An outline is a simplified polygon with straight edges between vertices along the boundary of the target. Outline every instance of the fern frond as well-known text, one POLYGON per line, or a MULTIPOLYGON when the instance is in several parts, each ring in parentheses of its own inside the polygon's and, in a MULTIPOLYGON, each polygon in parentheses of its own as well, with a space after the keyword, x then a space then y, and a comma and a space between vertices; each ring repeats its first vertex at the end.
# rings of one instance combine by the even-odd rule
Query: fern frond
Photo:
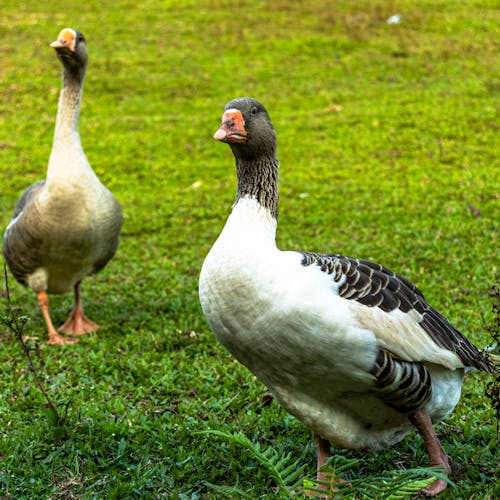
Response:
MULTIPOLYGON (((287 499, 291 497, 303 498, 307 491, 315 491, 336 499, 350 499, 355 498, 365 500, 375 499, 394 500, 399 500, 412 497, 428 486, 436 479, 442 479, 454 487, 454 485, 443 473, 443 467, 416 468, 405 470, 395 470, 387 471, 380 475, 353 479, 349 477, 341 478, 362 461, 358 459, 349 459, 342 456, 333 456, 323 470, 326 480, 322 481, 302 477, 308 464, 299 465, 299 459, 294 462, 289 453, 282 456, 272 446, 262 450, 259 443, 253 443, 241 432, 233 434, 227 433, 217 430, 206 430, 196 434, 211 434, 222 438, 229 442, 240 446, 248 450, 261 466, 265 468, 277 487, 280 498, 287 499)), ((236 487, 218 486, 207 483, 211 488, 232 498, 253 498, 236 487)))
POLYGON ((244 434, 240 432, 232 434, 216 430, 201 431, 200 434, 208 434, 215 435, 224 439, 231 443, 239 445, 248 450, 253 457, 265 468, 274 481, 282 498, 287 498, 292 495, 292 491, 300 486, 303 481, 296 479, 302 475, 307 464, 299 465, 299 459, 292 461, 291 454, 287 454, 282 457, 272 446, 263 451, 258 443, 252 443, 244 434))
POLYGON ((295 461, 282 470, 281 474, 283 477, 284 483, 289 485, 296 483, 297 479, 303 472, 305 468, 305 465, 298 467, 295 461))
POLYGON ((213 490, 227 497, 232 499, 236 498, 246 500, 255 500, 255 496, 251 495, 236 487, 231 487, 222 485, 216 485, 207 481, 203 481, 203 485, 204 484, 213 490))
MULTIPOLYGON (((324 469, 327 479, 326 481, 308 480, 304 482, 304 489, 325 493, 325 487, 336 499, 349 498, 357 498, 365 500, 373 499, 398 500, 412 497, 428 486, 437 479, 442 479, 452 486, 455 486, 443 473, 443 468, 439 466, 434 467, 387 471, 378 476, 371 476, 343 481, 338 481, 338 470, 333 469, 331 462, 324 469)), ((344 462, 344 457, 336 456, 333 460, 333 466, 337 461, 344 462)), ((342 468, 346 471, 345 464, 342 468)))

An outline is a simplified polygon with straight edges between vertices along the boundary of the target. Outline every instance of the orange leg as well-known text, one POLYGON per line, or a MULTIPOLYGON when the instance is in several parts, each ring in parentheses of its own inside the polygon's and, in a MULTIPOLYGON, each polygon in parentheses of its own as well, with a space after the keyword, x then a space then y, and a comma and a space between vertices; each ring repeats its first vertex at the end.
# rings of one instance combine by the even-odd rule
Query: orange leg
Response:
POLYGON ((329 457, 330 449, 330 445, 329 441, 322 438, 313 432, 313 435, 317 450, 317 481, 322 483, 315 487, 316 491, 310 490, 305 493, 307 497, 329 498, 329 494, 321 494, 316 490, 331 491, 335 491, 335 489, 332 490, 326 483, 330 482, 332 479, 327 473, 320 470, 326 463, 329 457))
POLYGON ((49 307, 49 299, 47 294, 45 291, 36 292, 37 297, 39 306, 46 323, 48 331, 48 339, 47 344, 53 345, 57 345, 70 344, 75 343, 78 339, 65 338, 58 334, 53 324, 50 316, 49 307))
POLYGON ((330 451, 330 445, 329 441, 322 438, 318 434, 313 434, 317 450, 317 473, 318 479, 323 479, 322 471, 320 472, 321 468, 325 465, 329 457, 330 451))
MULTIPOLYGON (((445 466, 445 475, 449 474, 451 470, 448 456, 441 445, 433 427, 430 417, 427 411, 422 408, 408 415, 410 421, 417 429, 422 436, 429 456, 429 462, 430 466, 439 465, 445 466)), ((443 480, 437 479, 428 487, 421 491, 423 494, 430 497, 437 495, 447 487, 447 483, 443 480)))
POLYGON ((89 319, 84 315, 82 303, 80 296, 80 281, 74 286, 75 304, 73 309, 65 323, 59 328, 59 331, 71 335, 80 335, 92 332, 99 328, 99 325, 89 319))

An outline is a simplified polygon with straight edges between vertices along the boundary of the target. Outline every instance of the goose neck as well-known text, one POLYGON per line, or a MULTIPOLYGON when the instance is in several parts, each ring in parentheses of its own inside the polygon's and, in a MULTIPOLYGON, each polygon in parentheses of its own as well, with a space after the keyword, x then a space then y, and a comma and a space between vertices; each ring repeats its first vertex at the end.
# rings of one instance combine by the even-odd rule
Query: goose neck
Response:
POLYGON ((236 164, 238 183, 238 187, 236 203, 241 199, 245 197, 253 198, 263 207, 268 210, 275 220, 278 216, 278 199, 279 177, 279 162, 276 155, 249 159, 237 158, 236 164))
POLYGON ((78 185, 89 181, 94 182, 95 176, 86 158, 81 142, 78 127, 80 107, 85 73, 84 69, 75 70, 63 68, 62 87, 59 99, 55 129, 51 153, 48 166, 46 181, 47 187, 56 186, 63 184, 78 185))
POLYGON ((65 68, 63 71, 62 83, 62 87, 59 98, 54 139, 54 145, 68 137, 78 133, 78 126, 81 100, 83 88, 84 73, 72 71, 65 68))

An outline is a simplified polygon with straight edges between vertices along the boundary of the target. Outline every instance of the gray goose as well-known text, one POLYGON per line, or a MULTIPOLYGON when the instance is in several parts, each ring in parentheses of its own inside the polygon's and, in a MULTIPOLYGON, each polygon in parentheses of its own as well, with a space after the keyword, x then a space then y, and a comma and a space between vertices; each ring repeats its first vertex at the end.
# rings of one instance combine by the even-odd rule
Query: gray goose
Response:
POLYGON ((59 100, 53 143, 45 181, 37 182, 26 189, 16 204, 13 216, 3 236, 3 252, 7 263, 16 280, 36 293, 39 305, 48 328, 48 344, 67 344, 76 342, 76 338, 62 336, 56 330, 50 318, 48 294, 61 294, 74 290, 74 307, 67 320, 58 330, 69 335, 79 335, 93 331, 99 326, 84 315, 80 293, 80 285, 83 278, 102 269, 113 256, 117 250, 122 222, 122 214, 120 205, 108 189, 101 183, 89 164, 82 147, 78 127, 80 104, 88 57, 85 39, 82 33, 67 27, 59 33, 57 40, 51 44, 62 64, 62 87, 59 100))
MULTIPOLYGON (((236 201, 221 233, 203 263, 199 281, 199 296, 204 315, 215 336, 231 353, 269 388, 278 402, 313 432, 318 454, 318 479, 325 479, 320 470, 328 458, 330 443, 343 448, 377 449, 394 444, 416 428, 422 436, 432 465, 440 465, 449 473, 449 460, 432 427, 451 412, 459 400, 464 372, 468 368, 491 372, 493 358, 481 352, 428 303, 416 286, 403 277, 376 263, 335 254, 287 251, 278 250, 275 240, 278 208, 278 161, 274 128, 264 106, 252 98, 238 98, 226 104, 221 125, 213 138, 228 143, 235 157, 238 187, 236 201)), ((423 493, 432 497, 446 488, 446 482, 438 478, 423 493)))

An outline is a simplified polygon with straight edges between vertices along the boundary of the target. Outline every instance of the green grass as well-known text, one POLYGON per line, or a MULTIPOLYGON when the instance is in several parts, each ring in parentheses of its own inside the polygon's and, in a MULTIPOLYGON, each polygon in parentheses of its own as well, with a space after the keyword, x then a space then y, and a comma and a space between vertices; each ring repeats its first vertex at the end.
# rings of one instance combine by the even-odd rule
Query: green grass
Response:
MULTIPOLYGON (((197 296, 197 280, 202 261, 222 227, 235 196, 235 173, 230 149, 212 140, 226 101, 241 95, 256 97, 267 106, 278 133, 282 177, 278 245, 283 248, 337 252, 377 260, 413 279, 436 307, 481 347, 489 342, 481 314, 492 320, 488 290, 498 279, 499 177, 497 28, 500 17, 497 2, 391 1, 284 2, 218 1, 116 1, 106 8, 94 0, 76 4, 3 0, 0 24, 0 208, 0 226, 6 227, 17 197, 26 186, 43 177, 50 151, 60 80, 60 66, 49 44, 63 27, 72 26, 86 34, 90 55, 80 123, 82 141, 91 165, 123 205, 125 220, 119 253, 106 269, 82 285, 86 313, 103 328, 71 347, 57 348, 40 344, 37 354, 48 393, 66 416, 64 426, 53 425, 17 340, 2 326, 0 341, 1 390, 0 395, 0 495, 9 498, 199 498, 217 495, 207 484, 235 486, 255 498, 273 496, 274 481, 254 459, 232 443, 199 431, 242 432, 253 442, 299 459, 309 477, 314 475, 315 453, 307 429, 273 403, 265 404, 260 400, 265 388, 217 344, 203 319, 197 296), (390 26, 384 21, 394 13, 402 14, 402 23, 390 26)), ((494 498, 500 458, 494 413, 483 393, 486 376, 468 375, 461 400, 452 416, 438 428, 442 443, 455 462, 454 488, 440 498, 494 498)), ((357 460, 351 477, 377 475, 388 467, 416 467, 427 463, 420 437, 414 433, 399 445, 379 453, 338 452, 357 460)), ((25 333, 44 341, 46 333, 33 293, 10 281, 13 304, 31 317, 25 333)), ((51 298, 54 323, 62 324, 73 300, 70 295, 51 298)), ((3 283, 0 290, 3 312, 7 307, 3 283)))

